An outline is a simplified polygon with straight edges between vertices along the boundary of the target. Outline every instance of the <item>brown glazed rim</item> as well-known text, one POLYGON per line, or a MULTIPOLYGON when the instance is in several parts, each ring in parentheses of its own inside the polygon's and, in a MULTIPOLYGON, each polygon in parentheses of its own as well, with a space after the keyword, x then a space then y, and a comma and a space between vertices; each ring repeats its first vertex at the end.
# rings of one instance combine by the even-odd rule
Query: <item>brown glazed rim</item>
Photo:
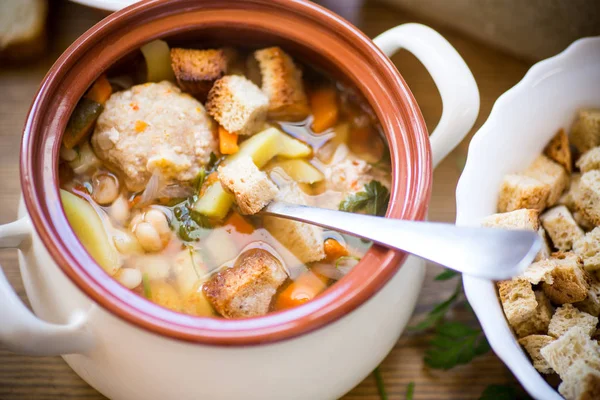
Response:
POLYGON ((390 145, 392 165, 392 192, 387 217, 417 220, 425 217, 431 189, 432 171, 428 134, 421 113, 408 87, 390 60, 359 30, 336 15, 315 4, 302 0, 155 0, 136 4, 111 15, 93 27, 71 45, 51 68, 43 81, 31 107, 24 129, 21 151, 21 183, 26 206, 35 229, 51 256, 69 278, 89 297, 110 312, 130 323, 154 333, 176 339, 212 345, 239 346, 253 345, 283 340, 307 333, 338 320, 371 298, 396 272, 405 258, 405 254, 373 246, 353 271, 314 300, 296 308, 259 317, 239 320, 194 317, 165 309, 129 291, 104 272, 85 250, 69 226, 61 205, 58 187, 57 164, 61 136, 73 107, 92 81, 120 57, 156 38, 206 27, 228 29, 242 27, 306 46, 331 61, 362 93, 377 115, 390 145))

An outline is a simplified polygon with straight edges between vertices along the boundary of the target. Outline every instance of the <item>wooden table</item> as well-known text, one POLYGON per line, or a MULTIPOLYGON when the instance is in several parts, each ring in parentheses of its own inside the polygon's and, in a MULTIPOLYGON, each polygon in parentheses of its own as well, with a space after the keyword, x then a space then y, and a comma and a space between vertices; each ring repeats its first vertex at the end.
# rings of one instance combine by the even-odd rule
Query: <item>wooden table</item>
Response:
MULTIPOLYGON (((52 48, 47 57, 32 65, 0 69, 0 223, 6 223, 15 219, 19 196, 18 157, 21 131, 26 114, 38 85, 53 61, 72 41, 104 16, 101 12, 61 1, 52 12, 51 36, 52 48)), ((422 360, 430 335, 405 333, 381 366, 389 399, 403 399, 407 384, 415 381, 415 399, 477 399, 485 387, 491 384, 513 384, 515 379, 491 351, 468 365, 445 372, 427 369, 422 360)), ((60 357, 26 357, 0 350, 0 399, 102 399, 103 397, 73 373, 60 357)), ((485 121, 496 98, 520 80, 531 64, 475 42, 440 26, 432 25, 453 44, 469 65, 478 83, 481 96, 481 110, 474 131, 485 121)), ((455 217, 454 192, 467 152, 470 135, 436 170, 430 213, 431 220, 452 222, 455 217)), ((410 54, 401 51, 393 60, 407 81, 419 104, 430 131, 434 128, 441 114, 441 101, 434 84, 421 64, 410 54)), ((428 22, 369 0, 359 15, 358 25, 371 37, 404 22, 428 22)), ((420 318, 441 300, 447 298, 454 288, 454 282, 434 282, 433 277, 442 270, 439 266, 429 265, 425 284, 411 324, 420 318)), ((17 267, 16 251, 2 251, 0 255, 0 262, 9 280, 23 300, 27 300, 17 267)), ((371 375, 343 398, 347 400, 379 399, 375 381, 371 375)), ((453 310, 453 316, 462 320, 474 320, 473 315, 462 305, 453 310)), ((332 380, 340 372, 332 371, 332 380)))

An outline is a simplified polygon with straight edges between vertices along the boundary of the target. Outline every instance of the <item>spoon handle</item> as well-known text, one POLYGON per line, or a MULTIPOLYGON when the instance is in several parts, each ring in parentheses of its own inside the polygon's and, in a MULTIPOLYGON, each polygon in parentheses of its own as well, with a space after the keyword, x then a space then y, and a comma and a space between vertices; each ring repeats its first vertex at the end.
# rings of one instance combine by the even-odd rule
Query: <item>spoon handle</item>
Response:
POLYGON ((481 278, 492 280, 503 280, 519 275, 533 261, 541 246, 538 233, 530 231, 472 227, 460 227, 450 224, 402 220, 385 218, 278 202, 272 202, 261 214, 291 219, 328 228, 370 240, 385 247, 404 251, 437 263, 459 272, 481 278))

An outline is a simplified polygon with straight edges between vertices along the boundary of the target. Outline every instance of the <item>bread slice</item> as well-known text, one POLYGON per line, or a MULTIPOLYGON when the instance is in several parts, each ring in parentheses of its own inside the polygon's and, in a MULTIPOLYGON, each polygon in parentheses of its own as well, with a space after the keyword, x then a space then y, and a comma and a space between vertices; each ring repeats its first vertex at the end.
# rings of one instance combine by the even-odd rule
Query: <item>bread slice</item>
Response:
POLYGON ((218 167, 218 174, 221 184, 225 190, 233 194, 235 198, 235 202, 240 210, 241 214, 248 215, 256 214, 272 201, 278 191, 274 183, 270 180, 266 173, 258 169, 250 156, 244 156, 239 158, 227 165, 218 167))
POLYGON ((544 149, 544 154, 555 162, 560 165, 570 174, 572 170, 572 158, 570 146, 568 137, 564 130, 560 129, 558 133, 554 136, 544 149))
POLYGON ((596 227, 591 231, 587 233, 582 237, 575 241, 573 247, 573 251, 577 254, 582 257, 584 265, 584 269, 589 272, 593 271, 600 270, 600 227, 596 227))
POLYGON ((568 187, 569 181, 569 176, 563 167, 544 155, 539 155, 523 174, 549 185, 550 191, 547 200, 546 207, 550 207, 556 204, 559 200, 564 190, 568 187))
POLYGON ((228 68, 228 52, 222 49, 209 49, 201 50, 193 49, 171 48, 171 64, 178 84, 182 90, 199 98, 201 101, 205 101, 210 90, 215 81, 227 74, 228 68))
POLYGON ((0 60, 4 61, 15 62, 23 61, 38 56, 45 51, 47 43, 46 31, 46 22, 48 11, 48 4, 46 0, 6 0, 0 2, 0 60))
POLYGON ((481 225, 485 227, 491 227, 509 229, 528 230, 537 231, 540 227, 538 218, 539 214, 539 211, 534 209, 519 209, 513 211, 495 214, 485 217, 482 221, 481 225))
POLYGON ((515 279, 497 282, 499 296, 504 312, 509 323, 514 329, 525 322, 536 314, 538 304, 536 298, 535 294, 530 283, 525 278, 513 278, 515 279))
POLYGON ((556 206, 540 216, 541 223, 550 237, 555 248, 561 251, 566 251, 571 250, 574 242, 580 239, 584 236, 584 232, 578 225, 573 218, 570 212, 566 206, 556 206))
POLYGON ((268 106, 268 99, 262 91, 249 80, 242 76, 236 75, 227 75, 217 80, 209 91, 206 106, 207 112, 224 128, 229 132, 240 135, 251 135, 257 132, 263 125, 266 119, 268 106))
POLYGON ((239 318, 260 316, 266 314, 269 310, 272 299, 278 289, 288 277, 287 272, 277 258, 264 249, 256 248, 242 253, 231 268, 226 268, 210 278, 203 286, 204 294, 216 311, 226 318, 239 318))
POLYGON ((552 284, 544 282, 542 286, 544 292, 554 304, 558 304, 573 303, 583 301, 587 296, 590 278, 583 269, 583 261, 579 256, 571 252, 565 253, 557 253, 553 254, 551 260, 557 265, 552 271, 552 284))
POLYGON ((547 335, 534 335, 530 335, 519 339, 519 344, 525 348, 531 359, 534 367, 541 373, 545 374, 549 374, 554 373, 552 369, 545 359, 541 355, 540 350, 542 348, 555 340, 556 339, 552 337, 547 335))
POLYGON ((574 195, 574 200, 577 211, 583 214, 584 217, 596 226, 600 225, 600 170, 592 170, 583 174, 579 182, 578 189, 574 195))
POLYGON ((600 370, 584 360, 576 360, 564 375, 563 381, 558 388, 559 392, 563 395, 566 400, 589 400, 600 399, 600 370))
POLYGON ((590 337, 596 330, 596 326, 598 323, 598 318, 587 313, 579 310, 571 304, 566 304, 556 309, 556 310, 550 321, 548 328, 548 335, 558 338, 565 333, 572 327, 577 326, 581 327, 590 337))
POLYGON ((600 146, 593 148, 589 150, 581 156, 578 160, 576 164, 583 174, 584 173, 592 170, 596 170, 600 169, 600 146))
POLYGON ((517 174, 509 174, 504 177, 500 190, 497 208, 499 212, 508 212, 523 208, 528 209, 534 209, 540 211, 546 208, 547 201, 551 190, 550 185, 533 178, 517 174))
POLYGON ((514 326, 513 327, 518 337, 523 337, 535 334, 546 334, 553 314, 553 309, 547 297, 540 291, 534 291, 537 304, 536 310, 533 315, 521 323, 514 326))
POLYGON ((578 117, 571 130, 571 142, 577 149, 582 154, 595 147, 600 146, 600 110, 596 109, 585 109, 579 111, 578 117))
MULTIPOLYGON (((265 227, 276 239, 293 253, 301 262, 306 263, 322 260, 325 256, 324 249, 324 241, 322 229, 316 226, 285 219, 274 217, 265 217, 263 221, 265 227)), ((307 203, 305 196, 297 184, 293 183, 292 184, 282 187, 276 196, 276 200, 282 201, 294 204, 306 205, 307 203)))
POLYGON ((576 326, 571 328, 558 339, 541 348, 540 352, 542 356, 554 371, 564 378, 569 368, 578 360, 583 360, 595 368, 600 368, 600 346, 596 341, 591 339, 584 328, 576 326))
POLYGON ((597 278, 592 278, 590 284, 587 297, 583 301, 572 304, 580 310, 589 314, 596 317, 600 316, 600 282, 597 278))
POLYGON ((263 91, 267 96, 269 100, 269 117, 281 120, 302 120, 307 117, 310 112, 309 106, 302 79, 302 72, 294 63, 291 57, 278 47, 271 47, 255 51, 253 55, 259 67, 261 78, 261 86, 263 91))

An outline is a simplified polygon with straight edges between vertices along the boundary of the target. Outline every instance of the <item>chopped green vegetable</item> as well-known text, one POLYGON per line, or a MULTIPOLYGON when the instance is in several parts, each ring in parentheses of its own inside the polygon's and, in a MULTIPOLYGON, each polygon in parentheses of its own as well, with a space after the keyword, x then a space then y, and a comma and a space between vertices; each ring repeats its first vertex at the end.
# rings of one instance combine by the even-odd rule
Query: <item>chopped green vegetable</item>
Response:
POLYGON ((405 398, 407 400, 413 400, 414 394, 415 383, 413 382, 409 382, 406 389, 405 398))
POLYGON ((448 370, 458 365, 470 363, 472 359, 489 351, 490 347, 481 329, 475 329, 459 322, 445 322, 437 326, 435 335, 430 343, 431 347, 426 351, 424 359, 425 362, 430 368, 448 370))
POLYGON ((419 331, 427 329, 432 327, 439 323, 450 309, 451 307, 458 299, 462 290, 462 283, 459 281, 455 290, 451 296, 446 300, 435 307, 429 312, 425 320, 416 325, 408 328, 410 330, 415 331, 419 331))
POLYGON ((144 295, 147 299, 151 299, 152 297, 150 284, 149 279, 149 277, 147 273, 143 273, 142 278, 143 293, 144 295))
POLYGON ((379 395, 381 400, 387 400, 388 398, 385 387, 385 385, 379 366, 374 369, 373 374, 375 378, 379 395))
POLYGON ((87 98, 82 98, 76 106, 72 113, 67 125, 63 138, 63 145, 69 150, 86 138, 91 131, 97 119, 103 110, 104 109, 103 105, 87 98))
POLYGON ((446 270, 435 277, 434 280, 439 281, 443 281, 448 280, 456 276, 457 276, 461 274, 453 270, 447 269, 446 270))
POLYGON ((339 208, 340 211, 354 212, 363 211, 367 214, 379 216, 384 216, 387 209, 390 196, 389 190, 378 181, 372 181, 364 186, 364 191, 353 194, 349 196, 340 203, 339 208))
POLYGON ((195 212, 191 208, 191 204, 193 204, 193 199, 188 199, 172 207, 174 218, 171 219, 171 228, 177 233, 181 240, 188 242, 195 241, 205 237, 208 235, 213 227, 210 220, 206 217, 195 212))
POLYGON ((206 167, 206 176, 210 175, 211 173, 216 171, 218 167, 227 157, 228 156, 225 156, 217 157, 215 153, 211 152, 210 156, 209 161, 206 167))
POLYGON ((528 400, 532 399, 529 395, 523 392, 518 390, 514 386, 500 385, 489 385, 483 392, 479 399, 480 400, 528 400))

